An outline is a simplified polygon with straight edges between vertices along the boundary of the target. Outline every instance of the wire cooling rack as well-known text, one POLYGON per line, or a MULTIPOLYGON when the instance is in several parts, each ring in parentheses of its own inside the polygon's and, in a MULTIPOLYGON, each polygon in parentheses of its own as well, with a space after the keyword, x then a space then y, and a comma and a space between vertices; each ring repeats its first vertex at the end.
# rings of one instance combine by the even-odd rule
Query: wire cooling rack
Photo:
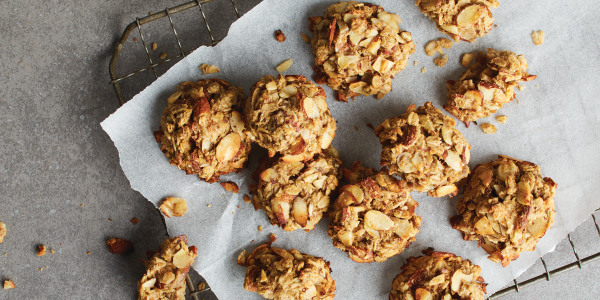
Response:
MULTIPOLYGON (((119 105, 122 105, 134 95, 150 84, 161 75, 161 68, 167 67, 179 61, 198 47, 204 45, 215 46, 220 40, 211 29, 205 7, 209 3, 219 3, 230 7, 231 14, 235 16, 231 21, 235 21, 241 15, 235 0, 195 0, 189 2, 138 18, 127 26, 115 48, 109 67, 109 72, 119 105), (174 20, 176 15, 193 10, 196 18, 192 26, 184 27, 188 30, 203 31, 211 40, 200 40, 188 48, 183 46, 185 40, 178 33, 174 20), (119 59, 123 58, 125 49, 136 46, 142 53, 130 54, 131 58, 138 59, 144 57, 140 67, 130 70, 123 71, 118 68, 119 59), (170 36, 175 39, 176 44, 172 46, 167 53, 163 50, 156 52, 157 45, 148 41, 148 36, 158 35, 162 43, 165 39, 164 32, 170 32, 170 36), (162 33, 151 32, 145 33, 143 27, 166 20, 169 22, 153 29, 162 33), (127 87, 123 87, 128 80, 135 83, 127 87), (194 26, 200 24, 200 28, 194 26), (149 72, 152 76, 147 76, 149 72)), ((574 258, 572 262, 551 269, 543 257, 539 259, 544 270, 540 274, 523 281, 514 280, 514 284, 507 287, 492 295, 487 299, 497 299, 543 281, 549 281, 557 275, 573 270, 580 269, 585 265, 600 259, 600 251, 582 258, 581 258, 572 239, 570 233, 564 242, 568 241, 574 258)), ((186 281, 192 299, 199 300, 199 295, 206 296, 211 293, 209 287, 198 290, 189 274, 186 281)), ((600 226, 595 215, 600 209, 591 214, 595 231, 584 238, 590 242, 595 239, 600 244, 600 226)), ((575 233, 584 230, 579 227, 575 233)), ((223 19, 217 20, 222 23, 223 19)))

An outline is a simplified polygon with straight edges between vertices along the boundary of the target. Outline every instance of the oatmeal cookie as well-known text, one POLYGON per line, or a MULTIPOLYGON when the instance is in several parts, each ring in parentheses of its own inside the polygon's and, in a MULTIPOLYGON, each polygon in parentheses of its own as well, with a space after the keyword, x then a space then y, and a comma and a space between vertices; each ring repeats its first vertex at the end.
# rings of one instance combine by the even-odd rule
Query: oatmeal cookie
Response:
POLYGON ((280 158, 260 173, 256 194, 253 199, 256 207, 261 208, 265 211, 272 224, 277 225, 288 231, 299 229, 311 230, 317 224, 329 207, 331 192, 336 189, 340 175, 338 170, 341 163, 337 151, 331 147, 306 162, 294 162, 286 163, 280 158))
POLYGON ((269 156, 273 156, 277 153, 281 153, 283 161, 288 162, 309 160, 314 155, 329 147, 335 135, 336 123, 327 106, 325 91, 301 75, 292 75, 275 77, 268 75, 263 77, 252 88, 245 107, 246 122, 251 132, 250 137, 257 143, 269 151, 269 156))
POLYGON ((348 97, 354 97, 360 95, 376 95, 379 99, 392 90, 392 78, 405 67, 409 55, 413 53, 415 49, 410 32, 400 30, 398 24, 402 20, 396 15, 385 11, 382 7, 376 5, 352 1, 336 3, 328 7, 323 18, 321 16, 309 18, 310 22, 309 29, 314 33, 311 42, 315 59, 316 82, 320 84, 326 84, 337 91, 337 98, 341 101, 348 101, 348 97))
POLYGON ((431 247, 423 251, 424 256, 416 257, 411 257, 407 260, 406 264, 402 266, 401 273, 397 275, 393 281, 389 298, 390 300, 425 299, 437 299, 441 300, 460 299, 464 299, 481 300, 485 299, 486 285, 482 280, 480 267, 451 253, 434 251, 431 247))
POLYGON ((241 87, 233 86, 226 81, 219 79, 207 79, 196 82, 185 82, 178 86, 177 91, 167 99, 168 103, 162 116, 160 130, 155 132, 156 141, 161 143, 161 149, 170 160, 170 163, 189 174, 196 174, 202 179, 208 182, 217 182, 220 175, 241 171, 246 163, 251 146, 241 111, 244 95, 241 87))
POLYGON ((474 55, 470 53, 463 55, 463 62, 468 68, 461 76, 458 81, 451 80, 447 82, 447 103, 444 108, 468 126, 470 122, 490 115, 515 98, 514 89, 521 81, 529 81, 535 79, 537 75, 530 75, 526 72, 528 65, 524 56, 508 51, 500 51, 488 47, 487 52, 479 52, 474 63, 470 64, 474 55))
MULTIPOLYGON (((390 177, 385 170, 342 187, 334 205, 328 232, 333 241, 334 246, 348 253, 349 257, 356 262, 363 263, 384 261, 388 258, 400 253, 412 243, 420 229, 421 218, 414 213, 418 203, 411 198, 409 189, 405 187, 403 182, 390 177)), ((362 178, 362 174, 354 178, 362 178)))
POLYGON ((187 247, 187 238, 184 234, 180 236, 166 239, 155 253, 149 259, 144 261, 147 268, 146 272, 137 287, 139 295, 138 299, 143 300, 172 299, 185 299, 186 286, 185 279, 189 269, 197 254, 197 250, 195 246, 187 247))
POLYGON ((238 258, 238 264, 248 267, 245 275, 244 288, 249 291, 255 292, 267 299, 323 300, 328 299, 333 299, 336 288, 335 282, 330 275, 331 271, 329 263, 321 258, 301 253, 295 249, 287 250, 271 246, 269 242, 256 248, 246 257, 244 251, 238 258))
POLYGON ((472 42, 477 38, 486 35, 494 26, 493 22, 494 20, 490 9, 498 7, 500 3, 496 0, 417 0, 416 4, 422 12, 433 20, 440 31, 447 34, 457 42, 461 40, 472 42))
POLYGON ((456 195, 458 191, 456 183, 467 176, 469 172, 470 145, 460 132, 455 127, 455 120, 449 116, 445 115, 430 102, 426 102, 424 106, 418 108, 413 103, 404 114, 398 117, 385 120, 374 130, 382 145, 381 164, 389 167, 390 173, 402 176, 407 183, 409 188, 422 192, 427 191, 431 197, 442 197, 448 195, 456 195))
POLYGON ((478 165, 474 170, 466 184, 463 196, 458 202, 457 208, 459 215, 451 218, 452 227, 462 232, 464 240, 478 240, 479 244, 489 255, 489 259, 495 262, 501 262, 505 268, 512 260, 517 259, 522 251, 533 251, 538 241, 553 224, 555 215, 553 198, 557 185, 550 177, 542 178, 540 169, 536 164, 500 155, 497 160, 478 165))

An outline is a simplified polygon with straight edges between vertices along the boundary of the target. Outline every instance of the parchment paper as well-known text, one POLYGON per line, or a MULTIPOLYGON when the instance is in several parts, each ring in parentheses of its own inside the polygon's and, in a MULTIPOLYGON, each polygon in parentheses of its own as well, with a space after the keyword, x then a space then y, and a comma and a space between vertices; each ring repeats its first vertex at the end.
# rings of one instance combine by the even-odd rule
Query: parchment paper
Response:
POLYGON ((433 65, 433 58, 425 55, 423 49, 428 40, 446 36, 437 31, 432 21, 421 13, 412 1, 376 1, 380 5, 402 18, 401 28, 412 32, 417 51, 410 57, 407 68, 394 78, 393 91, 381 100, 369 97, 360 97, 348 103, 335 102, 332 90, 326 87, 330 109, 339 124, 333 144, 339 151, 346 167, 358 159, 366 166, 377 167, 381 148, 372 130, 366 127, 366 123, 378 124, 385 119, 403 113, 408 105, 432 101, 439 109, 445 102, 445 81, 457 78, 464 69, 459 63, 460 54, 489 47, 525 54, 529 64, 529 73, 538 75, 538 79, 523 84, 527 89, 517 92, 517 98, 491 117, 478 122, 490 122, 499 128, 496 134, 484 135, 478 126, 457 125, 472 145, 471 166, 493 159, 500 153, 539 164, 544 176, 552 177, 558 184, 556 196, 556 218, 554 226, 538 244, 536 251, 524 253, 506 268, 488 260, 486 253, 473 242, 463 241, 459 232, 451 228, 448 219, 455 214, 456 199, 435 199, 413 192, 413 196, 420 204, 416 212, 423 218, 421 231, 409 250, 382 263, 359 264, 352 261, 341 251, 334 247, 326 232, 328 219, 323 219, 315 230, 308 233, 303 231, 285 232, 269 223, 263 211, 254 211, 252 205, 242 202, 242 196, 251 182, 250 173, 257 164, 252 162, 244 173, 222 177, 222 181, 233 180, 241 186, 240 194, 225 192, 219 184, 208 184, 171 166, 151 133, 159 128, 159 120, 168 98, 179 82, 205 78, 197 68, 202 63, 214 64, 222 70, 217 76, 242 86, 247 91, 263 75, 278 74, 274 67, 291 57, 294 65, 284 74, 302 74, 312 79, 312 55, 310 46, 301 39, 300 32, 309 34, 307 17, 321 15, 332 1, 284 1, 266 0, 231 26, 228 37, 215 47, 201 47, 172 68, 164 75, 105 120, 102 125, 117 147, 122 167, 132 187, 156 205, 166 196, 179 196, 188 199, 188 212, 184 217, 167 219, 166 223, 171 236, 186 234, 191 244, 198 246, 199 256, 193 267, 204 277, 220 299, 259 298, 242 288, 245 268, 235 265, 236 257, 242 249, 250 250, 267 240, 271 231, 278 236, 274 246, 297 249, 330 261, 339 299, 387 299, 392 281, 407 257, 417 255, 426 247, 454 253, 481 265, 489 296, 527 269, 542 255, 554 249, 555 245, 599 207, 600 157, 600 111, 596 97, 600 94, 600 45, 598 41, 599 24, 596 19, 600 6, 599 1, 504 1, 493 13, 497 27, 487 36, 471 44, 463 41, 447 51, 449 62, 443 69, 433 65), (542 46, 533 46, 530 33, 540 29, 544 30, 547 39, 542 46), (284 43, 277 43, 272 34, 279 28, 288 36, 284 43), (498 115, 508 115, 508 122, 502 125, 493 118, 498 115), (260 233, 256 228, 260 225, 264 228, 260 233))

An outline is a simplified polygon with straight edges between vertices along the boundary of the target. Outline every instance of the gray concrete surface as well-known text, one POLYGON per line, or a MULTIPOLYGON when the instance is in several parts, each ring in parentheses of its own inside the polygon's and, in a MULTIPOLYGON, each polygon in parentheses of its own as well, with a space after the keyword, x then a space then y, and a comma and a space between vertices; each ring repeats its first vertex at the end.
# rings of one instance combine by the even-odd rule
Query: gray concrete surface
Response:
MULTIPOLYGON (((158 211, 130 187, 119 166, 117 152, 98 124, 118 107, 114 91, 109 84, 108 63, 115 44, 125 27, 137 17, 185 2, 185 0, 81 1, 4 1, 0 3, 0 220, 8 226, 8 234, 0 248, 0 280, 12 279, 18 288, 11 290, 0 290, 0 299, 134 299, 136 282, 144 272, 140 261, 148 250, 156 248, 166 235, 158 211), (137 251, 127 256, 112 255, 106 249, 105 240, 111 237, 128 238, 134 242, 137 251), (44 244, 55 253, 36 257, 37 244, 44 244), (136 225, 129 222, 135 216, 141 221, 136 225)), ((600 294, 600 262, 596 261, 579 271, 560 275, 549 282, 525 289, 521 293, 510 295, 505 299, 597 299, 600 294)), ((198 10, 192 10, 173 17, 187 51, 211 40, 203 27, 198 10)), ((224 38, 229 24, 235 20, 230 0, 217 0, 203 7, 216 38, 224 38)), ((143 27, 146 41, 158 43, 158 49, 150 53, 155 62, 162 51, 174 56, 178 52, 168 24, 163 22, 143 27)), ((119 68, 120 73, 131 72, 148 62, 138 36, 133 35, 123 54, 119 68)), ((582 257, 600 250, 600 238, 592 222, 588 220, 573 236, 582 257)), ((551 269, 575 259, 566 240, 545 260, 551 269)), ((149 71, 123 83, 126 97, 130 97, 150 83, 154 75, 149 71)), ((243 14, 254 6, 259 0, 235 0, 243 14)), ((541 273, 541 266, 536 266, 521 277, 525 279, 541 273)), ((166 71, 168 65, 157 68, 158 75, 166 71)))

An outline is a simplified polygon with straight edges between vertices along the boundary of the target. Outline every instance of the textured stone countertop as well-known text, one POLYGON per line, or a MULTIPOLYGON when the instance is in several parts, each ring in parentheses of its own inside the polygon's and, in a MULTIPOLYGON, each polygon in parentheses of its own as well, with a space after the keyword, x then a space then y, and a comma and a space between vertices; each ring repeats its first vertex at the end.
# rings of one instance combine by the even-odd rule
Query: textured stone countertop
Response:
MULTIPOLYGON (((185 0, 81 1, 10 1, 0 1, 0 158, 0 220, 7 225, 8 233, 0 248, 0 280, 12 279, 17 289, 0 290, 0 299, 134 299, 136 283, 144 272, 140 259, 144 257, 147 250, 155 249, 164 238, 166 233, 157 209, 131 188, 120 167, 117 150, 98 124, 119 107, 110 82, 108 66, 115 45, 126 26, 136 18, 185 2, 185 0), (112 237, 128 238, 135 244, 135 252, 125 256, 112 255, 106 250, 105 240, 112 237), (38 258, 36 248, 41 243, 54 251, 38 258), (134 225, 129 220, 136 217, 140 222, 134 225)), ((578 270, 559 275, 548 282, 542 282, 502 299, 597 299, 600 294, 600 261, 595 261, 578 270)), ((202 24, 202 16, 197 8, 173 16, 176 28, 182 39, 184 48, 189 51, 210 40, 202 24)), ((160 54, 177 55, 176 46, 166 18, 144 28, 144 37, 149 44, 157 42, 157 49, 149 51, 152 58, 158 62, 160 54)), ((230 0, 216 0, 202 7, 216 39, 223 38, 235 16, 230 0)), ((600 251, 600 237, 591 217, 571 237, 581 258, 600 251)), ((120 73, 132 71, 148 62, 137 32, 129 38, 129 46, 121 57, 120 73)), ((545 257, 548 268, 553 269, 576 259, 566 238, 554 252, 545 257)), ((137 79, 123 84, 128 99, 147 85, 154 75, 148 70, 137 79)), ((260 0, 234 0, 242 14, 251 9, 260 0)), ((543 272, 543 265, 538 263, 518 280, 525 280, 543 272)), ((171 64, 156 68, 159 75, 165 72, 171 64)))

